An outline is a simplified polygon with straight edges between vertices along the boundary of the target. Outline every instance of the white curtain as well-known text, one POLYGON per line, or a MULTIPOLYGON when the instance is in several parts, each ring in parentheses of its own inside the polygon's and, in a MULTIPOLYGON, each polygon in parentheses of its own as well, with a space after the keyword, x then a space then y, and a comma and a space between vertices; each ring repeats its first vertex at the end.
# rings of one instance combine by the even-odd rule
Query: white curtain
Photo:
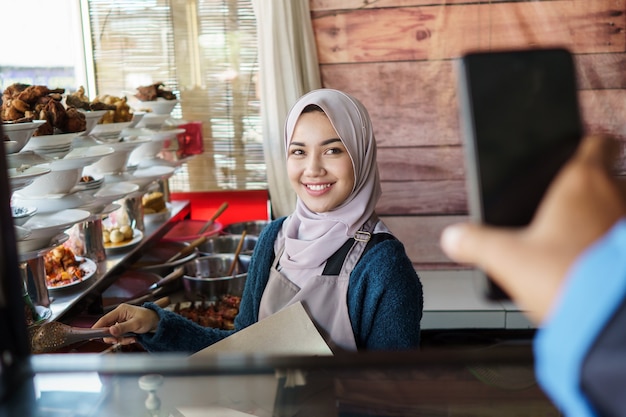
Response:
POLYGON ((261 110, 263 131, 264 153, 267 169, 267 175, 272 215, 275 218, 290 214, 295 208, 295 194, 289 184, 285 167, 285 154, 283 140, 283 130, 287 112, 299 97, 307 92, 321 87, 321 82, 314 35, 312 27, 308 0, 253 0, 257 21, 259 48, 259 78, 261 89, 261 110))

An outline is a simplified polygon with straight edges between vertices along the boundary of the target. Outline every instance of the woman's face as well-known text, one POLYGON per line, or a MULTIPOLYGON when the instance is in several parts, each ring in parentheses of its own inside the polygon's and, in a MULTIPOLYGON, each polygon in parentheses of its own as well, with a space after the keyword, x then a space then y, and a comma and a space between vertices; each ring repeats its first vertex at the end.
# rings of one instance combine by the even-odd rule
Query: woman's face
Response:
POLYGON ((295 191, 304 204, 313 212, 320 213, 329 211, 339 206, 352 192, 355 182, 352 161, 348 152, 325 113, 318 111, 314 111, 301 114, 296 123, 288 150, 287 161, 287 169, 290 182, 295 191))

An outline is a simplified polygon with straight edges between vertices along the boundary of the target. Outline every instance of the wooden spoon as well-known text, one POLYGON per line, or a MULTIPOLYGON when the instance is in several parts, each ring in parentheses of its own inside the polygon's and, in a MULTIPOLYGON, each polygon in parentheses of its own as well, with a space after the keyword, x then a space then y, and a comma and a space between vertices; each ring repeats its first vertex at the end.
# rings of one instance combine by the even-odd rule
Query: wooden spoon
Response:
POLYGON ((198 232, 198 234, 202 234, 210 227, 211 227, 219 215, 221 215, 228 206, 228 202, 224 202, 218 209, 214 215, 209 219, 198 232))
POLYGON ((246 235, 246 231, 244 230, 241 235, 241 238, 239 242, 234 255, 233 260, 228 271, 227 276, 231 276, 233 275, 238 262, 239 255, 243 247, 246 235))
POLYGON ((192 253, 195 249, 197 247, 203 244, 207 240, 207 236, 201 236, 193 241, 175 254, 164 263, 169 264, 176 260, 186 256, 192 253))

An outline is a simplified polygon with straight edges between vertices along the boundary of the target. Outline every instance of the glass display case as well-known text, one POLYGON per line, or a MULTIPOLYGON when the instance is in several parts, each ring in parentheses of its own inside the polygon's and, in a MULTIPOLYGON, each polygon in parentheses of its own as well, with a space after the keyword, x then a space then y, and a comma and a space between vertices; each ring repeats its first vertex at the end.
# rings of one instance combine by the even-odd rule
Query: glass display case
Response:
POLYGON ((178 355, 160 355, 141 353, 122 355, 72 354, 32 356, 30 366, 33 377, 22 384, 22 396, 13 395, 3 406, 5 410, 20 410, 25 415, 50 417, 63 416, 99 416, 103 417, 140 416, 190 417, 201 416, 495 416, 509 415, 524 416, 560 416, 535 383, 530 345, 511 344, 485 349, 432 350, 405 352, 375 352, 330 356, 276 356, 241 354, 222 354, 201 358, 178 355))

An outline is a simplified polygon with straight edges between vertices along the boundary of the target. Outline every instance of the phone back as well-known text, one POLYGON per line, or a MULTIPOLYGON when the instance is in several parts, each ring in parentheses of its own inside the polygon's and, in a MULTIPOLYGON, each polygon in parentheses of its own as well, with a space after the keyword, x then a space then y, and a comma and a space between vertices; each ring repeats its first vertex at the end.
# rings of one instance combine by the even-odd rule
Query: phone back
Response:
MULTIPOLYGON (((524 226, 530 222, 549 185, 565 162, 573 155, 583 135, 579 109, 575 69, 572 56, 566 49, 533 49, 524 50, 472 53, 461 57, 459 72, 459 105, 465 155, 469 211, 473 220, 490 225, 510 227, 524 226)), ((487 294, 489 298, 503 299, 508 297, 488 279, 487 294)))

